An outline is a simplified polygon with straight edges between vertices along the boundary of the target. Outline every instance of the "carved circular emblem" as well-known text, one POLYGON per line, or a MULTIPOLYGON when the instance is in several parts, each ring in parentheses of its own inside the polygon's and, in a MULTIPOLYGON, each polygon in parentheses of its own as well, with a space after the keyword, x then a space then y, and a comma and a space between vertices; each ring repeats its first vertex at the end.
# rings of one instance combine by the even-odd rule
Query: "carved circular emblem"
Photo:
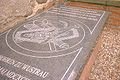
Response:
POLYGON ((85 36, 84 24, 74 20, 74 19, 58 16, 44 16, 46 17, 41 17, 34 20, 28 21, 28 22, 23 24, 16 28, 9 31, 6 36, 6 42, 9 47, 16 52, 23 55, 28 56, 42 58, 49 58, 63 56, 70 54, 74 51, 76 51, 80 48, 80 44, 84 38, 85 36))

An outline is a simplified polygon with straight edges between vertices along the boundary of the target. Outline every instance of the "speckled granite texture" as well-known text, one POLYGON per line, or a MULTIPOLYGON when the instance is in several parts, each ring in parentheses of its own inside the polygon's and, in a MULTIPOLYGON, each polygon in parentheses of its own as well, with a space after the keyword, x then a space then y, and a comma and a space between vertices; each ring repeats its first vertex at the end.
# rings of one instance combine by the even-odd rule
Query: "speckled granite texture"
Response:
MULTIPOLYGON (((112 13, 108 21, 108 23, 104 29, 100 37, 101 41, 101 47, 97 53, 98 53, 98 56, 92 68, 91 73, 89 77, 89 80, 118 80, 120 79, 119 75, 120 77, 120 8, 114 7, 109 7, 109 8, 105 6, 97 5, 92 4, 91 6, 91 4, 81 3, 82 4, 78 6, 81 6, 85 8, 99 9, 106 10, 107 10, 111 12, 112 12, 112 13)), ((0 27, 0 31, 2 31, 6 29, 7 29, 8 25, 9 25, 9 27, 11 27, 16 24, 16 22, 26 19, 22 16, 18 16, 17 18, 15 17, 8 19, 7 20, 5 15, 4 17, 3 15, 3 17, 0 17, 0 25, 3 25, 3 26, 0 27), (6 24, 4 24, 4 26, 2 21, 4 21, 5 20, 9 22, 10 20, 10 23, 6 24), (12 24, 12 26, 11 26, 8 24, 12 24), (5 18, 5 19, 3 19, 3 18, 5 18)), ((11 10, 6 7, 4 10, 7 10, 7 12, 3 11, 5 14, 9 14, 10 15, 9 13, 11 13, 11 10)), ((31 11, 27 12, 30 14, 32 13, 30 13, 31 11)), ((2 8, 1 10, 3 9, 1 6, 0 8, 2 8)), ((2 0, 4 1, 5 1, 7 0, 2 0)), ((38 1, 40 0, 36 0, 38 1)), ((0 3, 1 4, 2 1, 0 3)), ((40 1, 39 3, 41 3, 40 1)), ((24 14, 26 14, 25 12, 24 14)), ((0 13, 1 15, 1 12, 0 13)))
MULTIPOLYGON (((94 63, 90 72, 89 79, 87 80, 120 80, 120 8, 111 6, 107 6, 92 4, 84 3, 74 2, 70 2, 69 5, 74 6, 76 6, 86 8, 100 10, 105 10, 110 12, 109 18, 99 38, 98 37, 97 46, 94 48, 98 51, 94 51, 90 54, 93 54, 93 57, 95 52, 97 55, 97 57, 94 63)), ((92 61, 87 61, 90 62, 92 61)), ((88 71, 87 73, 89 74, 88 71)), ((85 76, 87 79, 86 75, 85 76)))

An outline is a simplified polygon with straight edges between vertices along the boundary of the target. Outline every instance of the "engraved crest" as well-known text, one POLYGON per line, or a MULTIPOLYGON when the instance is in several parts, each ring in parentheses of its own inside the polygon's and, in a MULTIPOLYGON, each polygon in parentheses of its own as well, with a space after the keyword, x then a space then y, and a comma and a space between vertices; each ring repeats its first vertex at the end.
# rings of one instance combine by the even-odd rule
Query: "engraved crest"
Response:
POLYGON ((72 53, 77 51, 80 45, 80 44, 83 40, 85 36, 85 31, 83 27, 86 26, 82 23, 80 23, 71 18, 64 17, 60 16, 46 16, 42 17, 29 21, 26 23, 20 26, 9 32, 12 35, 8 36, 9 34, 7 36, 7 40, 11 36, 12 36, 12 43, 15 45, 10 45, 9 40, 8 42, 8 46, 9 44, 11 48, 20 54, 27 56, 37 57, 42 58, 47 58, 58 57, 67 55, 72 54, 72 53))
MULTIPOLYGON (((79 37, 79 33, 77 29, 78 27, 79 29, 79 27, 75 25, 74 26, 70 26, 69 28, 69 24, 67 22, 59 20, 59 23, 63 25, 62 28, 56 27, 55 28, 54 24, 50 23, 47 19, 43 19, 41 22, 41 25, 39 26, 34 23, 37 21, 33 21, 33 24, 27 24, 23 26, 28 30, 18 31, 15 35, 15 39, 17 43, 24 41, 35 43, 42 44, 47 44, 45 43, 51 44, 51 43, 60 48, 64 48, 65 49, 69 48, 69 44, 64 42, 64 40, 72 39, 75 38, 79 37)), ((50 50, 52 50, 51 48, 50 50)))

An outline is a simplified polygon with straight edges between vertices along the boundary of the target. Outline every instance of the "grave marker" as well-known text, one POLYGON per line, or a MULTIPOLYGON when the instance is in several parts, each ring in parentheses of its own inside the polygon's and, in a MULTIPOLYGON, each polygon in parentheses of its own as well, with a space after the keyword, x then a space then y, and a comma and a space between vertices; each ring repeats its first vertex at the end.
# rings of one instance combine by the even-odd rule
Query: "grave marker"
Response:
POLYGON ((69 80, 74 77, 74 78, 80 73, 78 72, 82 70, 82 67, 85 63, 87 58, 90 54, 90 52, 92 49, 94 45, 96 39, 104 25, 105 21, 107 18, 108 13, 104 11, 96 10, 81 8, 66 6, 62 5, 60 6, 56 6, 30 19, 29 19, 23 23, 18 25, 12 29, 9 30, 1 34, 0 35, 0 65, 0 78, 10 80, 8 79, 18 80, 22 79, 27 80, 69 80))

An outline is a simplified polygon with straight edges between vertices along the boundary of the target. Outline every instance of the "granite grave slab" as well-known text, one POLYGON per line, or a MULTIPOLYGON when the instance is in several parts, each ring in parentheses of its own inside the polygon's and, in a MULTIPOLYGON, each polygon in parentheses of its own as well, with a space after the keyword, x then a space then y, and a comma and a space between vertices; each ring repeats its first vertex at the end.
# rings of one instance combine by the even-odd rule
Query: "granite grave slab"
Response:
POLYGON ((107 19, 108 13, 104 11, 81 8, 62 5, 58 6, 55 6, 44 12, 34 17, 29 19, 24 22, 5 32, 0 34, 0 79, 3 80, 74 80, 81 70, 85 63, 95 43, 97 37, 102 29, 106 19, 107 19))

